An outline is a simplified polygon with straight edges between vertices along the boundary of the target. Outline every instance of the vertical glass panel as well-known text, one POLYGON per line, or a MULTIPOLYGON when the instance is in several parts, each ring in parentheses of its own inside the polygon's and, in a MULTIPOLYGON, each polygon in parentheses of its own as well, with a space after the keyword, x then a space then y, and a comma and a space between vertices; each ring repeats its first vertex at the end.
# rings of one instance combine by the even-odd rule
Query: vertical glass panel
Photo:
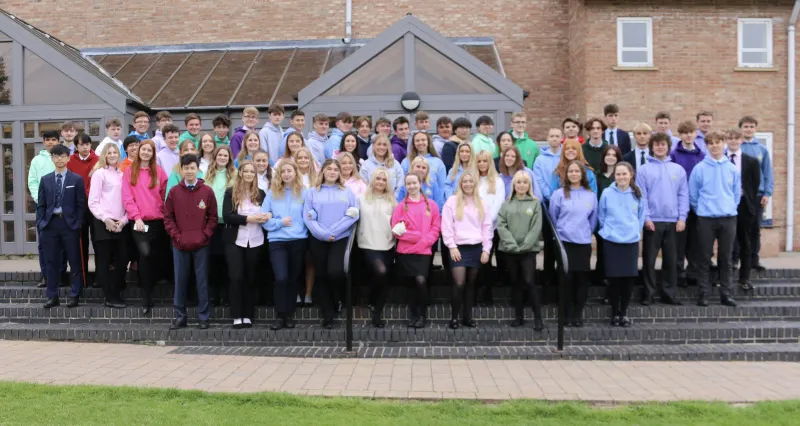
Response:
POLYGON ((24 122, 23 125, 23 137, 26 138, 31 139, 36 137, 35 128, 35 123, 31 122, 24 122))
POLYGON ((404 63, 403 59, 404 49, 403 39, 400 39, 328 90, 324 95, 329 96, 370 95, 402 94, 405 90, 404 69, 404 63))
POLYGON ((26 242, 34 243, 37 242, 37 232, 36 225, 35 221, 25 221, 26 231, 26 242))
POLYGON ((419 39, 415 39, 415 77, 416 91, 421 94, 488 94, 497 93, 497 91, 459 65, 419 39))
POLYGON ((169 53, 162 56, 135 87, 135 92, 144 102, 148 103, 187 56, 187 53, 169 53))
POLYGON ((295 54, 285 76, 283 81, 277 91, 275 102, 282 104, 297 104, 293 97, 298 95, 299 91, 315 80, 320 77, 323 65, 329 49, 298 49, 295 54))
POLYGON ((0 42, 0 105, 10 105, 11 101, 11 80, 12 66, 11 62, 12 58, 12 52, 13 42, 0 42))
POLYGON ((12 221, 3 221, 3 241, 7 243, 11 243, 15 241, 14 222, 12 221))
POLYGON ((6 35, 5 33, 1 32, 0 33, 0 41, 11 41, 11 38, 6 35))
POLYGON ((219 59, 223 52, 200 52, 192 54, 179 70, 157 98, 152 102, 153 106, 161 108, 166 107, 184 107, 190 98, 202 84, 205 78, 219 59))
POLYGON ((623 47, 628 48, 647 48, 647 23, 643 22, 623 22, 623 33, 622 35, 623 47))
POLYGON ((648 63, 648 55, 647 51, 622 51, 622 63, 648 63))
POLYGON ((742 47, 748 49, 748 48, 759 49, 766 49, 768 45, 767 42, 767 24, 762 22, 758 23, 742 23, 742 47))
POLYGON ((263 105, 269 102, 278 84, 293 50, 287 49, 285 50, 266 50, 262 52, 235 98, 233 105, 263 105))
POLYGON ((121 67, 130 59, 132 55, 128 54, 126 55, 109 55, 103 59, 102 63, 100 64, 109 74, 113 75, 120 70, 121 67))
MULTIPOLYGON (((233 93, 258 52, 258 51, 229 51, 214 71, 193 102, 191 106, 223 106, 227 105, 233 95, 233 93)), ((249 90, 249 83, 243 86, 243 90, 249 90)))
POLYGON ((35 214, 36 204, 34 200, 31 196, 29 191, 27 188, 27 184, 30 168, 31 163, 33 159, 37 154, 36 149, 36 144, 30 143, 24 145, 24 156, 25 178, 24 182, 26 183, 26 208, 25 213, 35 214))
POLYGON ((13 136, 13 124, 11 123, 0 123, 0 127, 2 127, 0 135, 0 138, 5 139, 11 139, 13 136))
POLYGON ((358 47, 353 47, 349 46, 347 47, 340 47, 332 48, 326 66, 325 72, 326 72, 341 62, 357 50, 358 50, 358 47))
POLYGON ((117 79, 130 88, 155 61, 159 56, 159 54, 137 54, 128 64, 119 71, 115 77, 117 79))
POLYGON ((493 45, 468 45, 466 46, 462 46, 465 50, 477 59, 484 63, 499 73, 501 71, 496 54, 495 54, 493 45))
POLYGON ((29 50, 25 48, 24 57, 23 100, 25 104, 39 104, 43 105, 66 104, 95 104, 104 103, 98 97, 29 50))
POLYGON ((768 53, 764 51, 765 52, 742 52, 742 62, 745 64, 764 64, 768 62, 768 53))
POLYGON ((2 179, 3 197, 3 214, 14 214, 14 191, 13 150, 13 145, 9 144, 2 144, 3 166, 3 175, 2 179))
MULTIPOLYGON (((62 122, 38 122, 38 136, 40 137, 44 132, 51 131, 55 131, 60 134, 62 122)), ((76 130, 80 131, 83 127, 82 122, 75 121, 76 130)))
POLYGON ((99 120, 89 120, 88 123, 88 130, 87 134, 92 137, 98 137, 100 136, 100 132, 101 124, 99 120))

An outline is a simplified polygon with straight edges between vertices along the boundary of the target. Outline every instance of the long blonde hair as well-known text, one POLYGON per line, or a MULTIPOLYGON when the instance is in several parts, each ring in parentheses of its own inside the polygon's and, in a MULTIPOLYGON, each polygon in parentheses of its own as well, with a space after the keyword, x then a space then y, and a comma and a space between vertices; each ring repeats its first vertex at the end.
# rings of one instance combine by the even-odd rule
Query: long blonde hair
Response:
POLYGON ((121 156, 120 148, 116 144, 112 143, 107 143, 100 154, 99 158, 97 162, 92 169, 92 173, 96 170, 105 168, 109 166, 107 163, 106 157, 110 149, 116 150, 119 156, 117 163, 114 167, 119 171, 119 166, 122 161, 121 156))
POLYGON ((470 143, 466 142, 462 142, 457 147, 454 161, 453 166, 450 172, 450 178, 455 179, 458 173, 459 167, 462 167, 465 172, 469 168, 474 166, 475 154, 473 148, 470 143), (462 164, 460 158, 460 151, 462 147, 468 147, 470 151, 470 156, 468 164, 462 164))
POLYGON ((477 163, 484 157, 488 163, 488 168, 486 176, 486 180, 489 194, 496 194, 496 183, 498 178, 498 174, 495 168, 493 158, 491 154, 487 151, 480 151, 476 157, 474 170, 475 169, 477 172, 480 179, 480 171, 477 163))
POLYGON ((234 166, 234 161, 231 149, 226 145, 220 145, 214 150, 212 163, 209 165, 205 181, 212 185, 218 171, 216 161, 219 152, 225 150, 229 156, 229 161, 225 168, 226 182, 226 186, 232 185, 236 175, 236 169, 234 166))
MULTIPOLYGON (((294 154, 292 158, 295 163, 297 167, 298 175, 300 172, 297 160, 298 156, 302 153, 304 153, 308 156, 309 160, 309 172, 308 170, 309 184, 312 185, 316 184, 317 178, 316 167, 314 158, 311 152, 307 147, 303 146, 297 150, 294 154)), ((301 176, 301 183, 302 181, 302 174, 301 176)))
POLYGON ((393 193, 392 183, 387 169, 383 167, 379 167, 373 171, 366 191, 364 195, 365 200, 370 203, 375 200, 381 199, 389 202, 392 207, 396 207, 397 201, 393 193), (378 174, 383 174, 387 181, 386 188, 382 194, 376 195, 374 188, 375 179, 378 174))
POLYGON ((528 183, 528 190, 526 194, 535 200, 535 196, 533 194, 533 183, 530 176, 527 172, 521 170, 515 173, 512 180, 511 193, 507 199, 510 200, 516 196, 515 184, 520 181, 524 181, 528 183))
POLYGON ((376 156, 375 148, 375 144, 379 142, 385 142, 387 145, 387 152, 383 161, 387 168, 393 168, 395 159, 391 149, 391 144, 389 138, 383 135, 378 135, 372 143, 373 147, 373 158, 380 162, 376 156))
MULTIPOLYGON (((251 130, 246 133, 243 138, 241 150, 236 158, 239 164, 249 156, 250 156, 251 161, 256 150, 260 149, 260 144, 257 149, 251 152, 247 147, 247 143, 248 139, 252 136, 260 140, 259 136, 257 132, 251 130)), ((214 155, 214 161, 216 158, 216 149, 214 155)), ((230 161, 233 162, 233 156, 230 161)))
POLYGON ((455 194, 456 200, 456 219, 459 221, 463 220, 465 201, 465 196, 462 189, 463 182, 465 177, 469 176, 473 178, 475 186, 472 197, 479 214, 480 221, 483 221, 484 213, 483 203, 478 192, 478 179, 473 171, 469 170, 465 170, 462 174, 455 194))
MULTIPOLYGON (((351 153, 345 151, 341 151, 337 157, 337 159, 340 164, 340 176, 341 174, 341 163, 344 158, 349 158, 353 163, 353 171, 351 172, 351 176, 347 180, 354 178, 358 180, 364 181, 358 172, 358 163, 355 158, 351 153)), ((342 175, 342 179, 345 180, 343 176, 342 175)))
POLYGON ((409 169, 409 173, 413 173, 414 165, 420 163, 424 164, 427 170, 424 178, 421 182, 425 184, 430 184, 430 165, 425 157, 417 156, 411 163, 409 169))
POLYGON ((276 172, 277 176, 274 176, 271 182, 270 190, 272 191, 273 195, 279 194, 283 194, 286 188, 281 177, 281 170, 285 167, 290 167, 294 169, 295 174, 295 178, 291 183, 291 189, 294 199, 301 199, 304 187, 303 185, 302 178, 295 162, 290 159, 284 159, 280 164, 276 172))
POLYGON ((316 178, 315 184, 315 188, 319 191, 321 187, 325 180, 324 173, 326 168, 331 166, 335 166, 338 170, 339 175, 336 184, 342 191, 345 187, 343 178, 341 174, 341 167, 338 161, 334 159, 327 159, 323 164, 320 172, 316 178))
POLYGON ((232 186, 232 198, 234 209, 238 209, 245 200, 250 200, 254 205, 259 205, 258 198, 259 192, 257 171, 254 163, 249 160, 243 160, 240 164, 237 174, 237 178, 232 186), (254 180, 249 183, 244 181, 242 175, 245 167, 248 166, 252 167, 255 175, 254 180))

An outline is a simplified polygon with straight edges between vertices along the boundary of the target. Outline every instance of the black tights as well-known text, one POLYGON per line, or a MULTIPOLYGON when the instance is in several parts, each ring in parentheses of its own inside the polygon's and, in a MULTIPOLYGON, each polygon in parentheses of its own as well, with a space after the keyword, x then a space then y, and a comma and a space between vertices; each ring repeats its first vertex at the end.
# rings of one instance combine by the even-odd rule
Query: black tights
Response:
POLYGON ((612 309, 612 316, 627 316, 627 311, 632 295, 633 286, 636 279, 636 277, 619 277, 615 278, 610 278, 608 292, 609 299, 612 309))
POLYGON ((568 275, 568 281, 566 287, 566 302, 565 317, 568 322, 581 320, 583 316, 583 311, 588 297, 589 281, 590 271, 570 271, 568 275))
POLYGON ((510 280, 513 286, 513 300, 515 308, 516 318, 520 319, 524 319, 525 293, 527 289, 535 319, 542 319, 541 304, 538 289, 535 284, 536 262, 536 252, 531 253, 514 254, 502 253, 500 257, 504 258, 508 269, 510 280))
POLYGON ((412 288, 411 291, 412 294, 410 306, 411 314, 412 318, 416 318, 422 316, 423 319, 427 318, 427 306, 428 302, 427 281, 427 276, 415 276, 411 281, 412 288))
POLYGON ((475 300, 475 285, 480 267, 452 267, 453 287, 453 291, 451 303, 451 319, 457 319, 463 308, 462 319, 467 320, 472 318, 472 310, 475 300))
POLYGON ((384 259, 370 259, 368 263, 373 279, 372 289, 369 296, 369 301, 374 307, 376 313, 380 314, 382 311, 386 302, 389 288, 389 282, 388 273, 389 269, 384 259))

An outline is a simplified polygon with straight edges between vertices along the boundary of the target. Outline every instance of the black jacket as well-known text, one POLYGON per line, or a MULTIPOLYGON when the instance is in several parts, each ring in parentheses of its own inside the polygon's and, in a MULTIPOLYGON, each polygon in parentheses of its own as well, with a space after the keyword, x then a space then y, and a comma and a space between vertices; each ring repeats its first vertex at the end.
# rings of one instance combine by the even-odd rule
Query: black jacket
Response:
MULTIPOLYGON (((615 140, 616 144, 620 149, 623 155, 625 155, 632 151, 633 145, 628 131, 617 128, 617 131, 615 133, 615 140)), ((604 140, 609 141, 609 145, 611 140, 607 137, 604 131, 604 140)))
MULTIPOLYGON (((238 235, 239 227, 247 224, 247 220, 246 216, 238 214, 237 210, 234 206, 232 199, 232 187, 225 190, 223 205, 223 219, 225 226, 222 237, 225 244, 235 244, 238 235)), ((259 205, 262 204, 265 198, 265 192, 259 189, 258 194, 257 201, 259 205)))
POLYGON ((758 189, 760 185, 760 165, 756 158, 746 155, 742 155, 742 174, 741 179, 742 183, 743 195, 739 205, 739 214, 747 214, 753 217, 757 214, 757 209, 761 199, 758 195, 758 189))
POLYGON ((631 150, 631 151, 625 154, 623 154, 623 161, 630 163, 633 167, 635 172, 637 170, 639 163, 640 159, 635 158, 636 151, 635 150, 631 150))

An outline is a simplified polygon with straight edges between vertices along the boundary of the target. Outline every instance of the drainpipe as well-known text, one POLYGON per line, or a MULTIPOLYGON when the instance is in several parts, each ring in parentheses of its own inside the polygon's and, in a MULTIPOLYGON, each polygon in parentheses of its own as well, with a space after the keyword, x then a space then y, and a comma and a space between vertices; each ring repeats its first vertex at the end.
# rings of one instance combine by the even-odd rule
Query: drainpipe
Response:
POLYGON ((350 44, 352 40, 352 0, 346 0, 346 12, 345 33, 345 37, 341 40, 345 44, 350 44))
POLYGON ((795 40, 796 34, 796 25, 800 11, 800 0, 796 0, 792 12, 788 28, 788 97, 787 138, 788 147, 787 152, 787 195, 786 216, 787 220, 786 231, 786 244, 785 248, 787 252, 793 251, 794 224, 795 168, 795 140, 796 74, 796 45, 795 40))

